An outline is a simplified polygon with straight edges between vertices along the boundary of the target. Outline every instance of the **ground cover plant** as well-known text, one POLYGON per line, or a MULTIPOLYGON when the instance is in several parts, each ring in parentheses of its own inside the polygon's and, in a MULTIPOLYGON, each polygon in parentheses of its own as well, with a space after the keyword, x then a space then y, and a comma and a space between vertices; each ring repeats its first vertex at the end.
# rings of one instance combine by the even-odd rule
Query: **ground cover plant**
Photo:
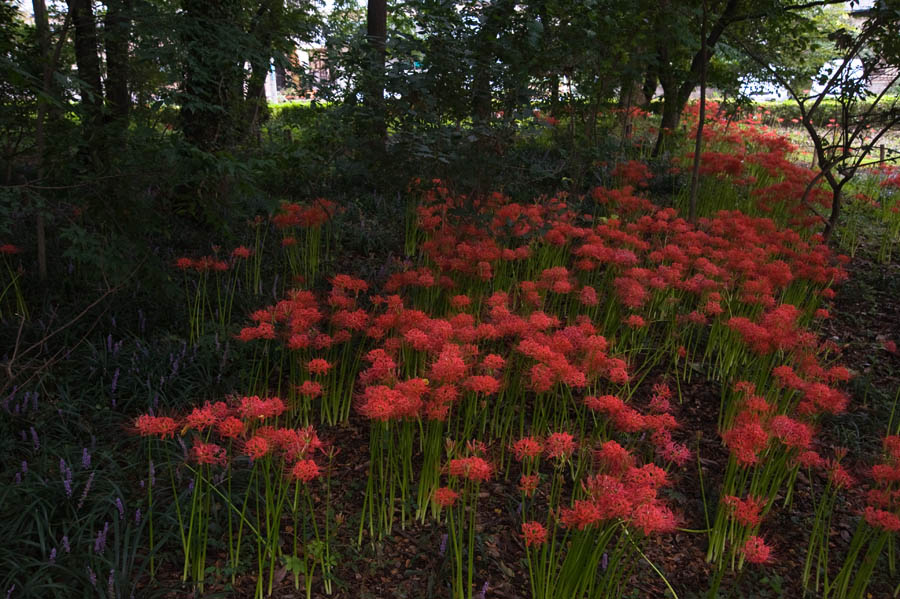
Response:
MULTIPOLYGON (((527 197, 456 191, 452 180, 418 179, 408 182, 392 263, 375 275, 341 259, 338 237, 353 207, 327 198, 283 202, 267 219, 250 220, 231 245, 193 248, 167 262, 183 329, 150 337, 144 312, 100 315, 105 334, 72 335, 57 363, 3 387, 5 471, 1 505, 12 544, 1 551, 0 583, 9 596, 351 596, 549 597, 730 596, 888 597, 900 593, 896 559, 900 529, 900 431, 896 379, 885 373, 874 387, 872 370, 896 365, 896 327, 868 346, 867 368, 834 341, 835 304, 852 274, 850 258, 823 242, 817 206, 828 206, 828 190, 816 187, 806 203, 801 192, 815 173, 795 159, 798 148, 752 115, 734 119, 712 108, 702 160, 698 221, 682 218, 687 199, 678 178, 694 157, 686 150, 697 112, 686 111, 688 130, 663 168, 638 159, 657 131, 648 115, 635 115, 631 159, 592 165, 595 187, 527 197)), ((860 177, 849 208, 859 214, 838 230, 838 243, 891 269, 897 237, 898 175, 890 166, 860 177)), ((7 276, 1 307, 12 322, 30 319, 17 259, 22 248, 3 245, 7 276)), ((7 363, 31 349, 16 341, 7 363)), ((536 117, 547 136, 561 126, 536 117)), ((41 337, 57 334, 50 321, 41 337)))

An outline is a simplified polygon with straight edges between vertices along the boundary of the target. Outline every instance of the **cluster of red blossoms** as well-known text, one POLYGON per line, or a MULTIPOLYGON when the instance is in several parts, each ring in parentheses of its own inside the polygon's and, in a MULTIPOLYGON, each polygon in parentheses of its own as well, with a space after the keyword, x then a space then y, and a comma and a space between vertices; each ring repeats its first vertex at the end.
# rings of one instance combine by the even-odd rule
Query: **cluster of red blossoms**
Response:
POLYGON ((309 204, 287 203, 282 203, 278 211, 272 218, 273 224, 279 229, 286 229, 294 227, 308 228, 320 226, 333 218, 338 209, 337 204, 330 200, 319 198, 309 204))
POLYGON ((287 475, 305 483, 319 477, 319 469, 312 456, 324 446, 312 427, 292 428, 275 426, 286 409, 284 402, 277 397, 265 398, 250 395, 230 404, 225 402, 208 403, 194 409, 180 419, 144 414, 137 417, 134 423, 135 430, 141 436, 165 439, 180 435, 190 442, 190 459, 200 465, 224 465, 232 457, 227 453, 234 451, 255 461, 271 457, 278 459, 287 469, 287 475), (218 443, 208 440, 218 436, 218 443))
POLYGON ((876 485, 869 491, 864 515, 866 522, 871 526, 892 533, 900 533, 900 435, 889 435, 884 440, 885 455, 883 461, 872 468, 871 475, 876 485))

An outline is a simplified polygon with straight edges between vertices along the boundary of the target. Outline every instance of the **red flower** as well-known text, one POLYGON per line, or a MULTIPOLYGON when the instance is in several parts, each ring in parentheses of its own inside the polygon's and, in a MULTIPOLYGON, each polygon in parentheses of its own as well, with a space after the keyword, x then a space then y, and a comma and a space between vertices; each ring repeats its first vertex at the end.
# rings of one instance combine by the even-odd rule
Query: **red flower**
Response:
POLYGON ((244 423, 239 419, 233 416, 229 416, 219 423, 218 428, 220 435, 225 438, 236 438, 243 434, 244 430, 244 423))
POLYGON ((628 451, 614 440, 611 440, 604 443, 595 453, 595 457, 600 463, 604 465, 609 472, 614 475, 619 475, 623 473, 633 466, 633 458, 628 451))
POLYGON ((523 475, 520 479, 519 488, 522 493, 529 497, 533 496, 539 483, 539 475, 535 474, 530 475, 523 475))
POLYGON ((181 257, 176 260, 175 265, 177 269, 183 270, 187 270, 192 268, 194 264, 193 260, 187 257, 181 257))
POLYGON ((197 441, 191 449, 192 458, 199 464, 210 464, 225 463, 225 449, 217 444, 197 441))
POLYGON ((548 533, 544 526, 540 523, 536 521, 522 523, 522 533, 527 547, 534 545, 540 546, 546 542, 548 533))
POLYGON ((565 432, 557 432, 549 435, 545 441, 547 455, 551 458, 561 459, 571 457, 576 448, 576 443, 573 436, 569 433, 565 432))
POLYGON ((900 517, 890 512, 883 510, 874 508, 870 506, 865 508, 864 516, 867 523, 874 528, 878 528, 891 533, 900 532, 900 517))
POLYGON ((17 254, 22 252, 21 248, 18 247, 12 244, 5 244, 0 246, 0 254, 10 255, 17 254))
POLYGON ((250 249, 244 246, 239 246, 232 251, 232 257, 237 258, 246 259, 250 257, 252 253, 250 249))
POLYGON ((320 358, 316 358, 309 361, 307 365, 309 371, 314 374, 323 374, 327 373, 331 366, 326 360, 320 358))
POLYGON ((760 513, 766 504, 766 500, 761 498, 748 497, 744 500, 734 496, 725 496, 722 502, 732 510, 732 514, 737 522, 744 526, 755 527, 759 525, 760 521, 760 513))
POLYGON ((743 546, 741 550, 746 560, 751 563, 756 564, 762 564, 771 560, 771 548, 767 546, 762 538, 757 536, 750 536, 743 546))
POLYGON ((497 393, 500 388, 500 381, 493 377, 484 375, 472 375, 462 384, 470 391, 487 395, 491 395, 497 393))
POLYGON ((478 482, 483 482, 489 479, 492 473, 492 469, 489 463, 482 458, 473 456, 473 457, 454 459, 450 461, 449 468, 449 472, 450 476, 459 477, 478 482))
POLYGON ((247 441, 244 446, 244 453, 254 460, 260 459, 264 457, 269 453, 271 448, 268 440, 260 435, 256 435, 247 441))
POLYGON ((447 508, 452 506, 458 498, 459 494, 448 487, 440 487, 434 491, 434 501, 443 508, 447 508))
POLYGON ((543 446, 539 439, 535 437, 525 437, 515 442, 512 447, 516 460, 520 461, 527 457, 530 458, 534 458, 540 456, 543 452, 543 446))
POLYGON ((138 417, 135 422, 135 427, 141 436, 146 436, 173 437, 178 427, 177 421, 169 417, 151 416, 153 415, 145 414, 138 417))
POLYGON ((593 502, 586 500, 576 500, 573 508, 569 509, 561 508, 560 515, 560 521, 566 528, 575 528, 582 530, 597 523, 602 520, 602 513, 599 507, 593 502))
POLYGON ((304 483, 307 483, 319 477, 320 475, 320 471, 316 462, 310 459, 299 460, 292 468, 290 475, 294 479, 304 483))
POLYGON ((313 381, 306 381, 297 387, 298 392, 302 395, 307 396, 311 398, 315 398, 321 395, 323 391, 321 384, 317 382, 313 381))
POLYGON ((194 408, 190 414, 185 418, 185 427, 201 431, 213 426, 217 423, 218 419, 211 405, 207 404, 200 408, 194 408))

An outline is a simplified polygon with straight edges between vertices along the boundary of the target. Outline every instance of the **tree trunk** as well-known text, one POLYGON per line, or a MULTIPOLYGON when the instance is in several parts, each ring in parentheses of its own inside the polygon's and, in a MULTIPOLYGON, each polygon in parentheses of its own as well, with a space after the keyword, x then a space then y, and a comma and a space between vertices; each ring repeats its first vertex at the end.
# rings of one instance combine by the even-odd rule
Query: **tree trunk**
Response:
POLYGON ((379 148, 383 148, 386 137, 386 108, 384 99, 387 25, 387 7, 386 0, 368 0, 367 7, 367 38, 369 53, 369 65, 368 82, 365 99, 371 113, 373 129, 373 140, 379 148))
POLYGON ((823 237, 826 242, 830 239, 839 221, 841 211, 842 197, 842 186, 832 187, 832 207, 830 215, 823 232, 823 237))
POLYGON ((641 106, 646 109, 651 105, 652 100, 655 95, 658 83, 658 79, 656 73, 652 70, 648 70, 645 75, 642 87, 642 91, 644 102, 641 106))
POLYGON ((658 157, 662 151, 668 138, 675 133, 679 124, 682 110, 684 105, 681 101, 677 86, 669 77, 660 79, 664 91, 663 98, 663 108, 661 120, 656 143, 651 155, 654 158, 658 157))
POLYGON ((246 129, 248 137, 258 139, 261 124, 268 120, 269 114, 268 99, 265 92, 266 79, 269 73, 269 63, 255 60, 251 66, 251 75, 248 82, 245 102, 247 115, 246 129))
POLYGON ((77 75, 80 81, 81 104, 85 113, 85 129, 91 134, 90 128, 98 126, 102 114, 103 96, 101 80, 97 30, 91 0, 67 0, 69 11, 72 16, 75 33, 75 55, 77 70, 77 75))
POLYGON ((130 8, 131 0, 106 0, 107 10, 104 22, 104 40, 107 66, 106 93, 109 110, 109 118, 119 122, 122 130, 126 129, 131 103, 131 99, 128 86, 129 80, 129 50, 131 33, 130 8))
POLYGON ((497 0, 497 2, 489 3, 484 10, 481 27, 475 35, 473 52, 475 57, 474 75, 472 85, 472 100, 471 109, 474 120, 487 123, 491 120, 493 102, 491 85, 492 79, 492 70, 496 60, 496 53, 494 49, 497 36, 508 17, 512 5, 505 0, 497 0))
MULTIPOLYGON (((38 106, 35 133, 35 150, 37 161, 37 171, 38 181, 42 181, 44 174, 44 164, 45 144, 44 123, 47 110, 47 101, 46 97, 52 78, 52 66, 50 58, 50 44, 49 23, 46 6, 44 0, 33 0, 33 11, 41 58, 43 65, 43 87, 44 95, 38 95, 38 106)), ((38 266, 39 279, 46 282, 47 274, 45 224, 43 213, 39 207, 35 220, 35 228, 37 244, 38 266)))
POLYGON ((550 76, 549 84, 550 88, 550 114, 554 116, 558 116, 559 104, 559 92, 560 78, 558 74, 554 74, 550 76))
POLYGON ((223 35, 229 30, 221 24, 233 22, 241 6, 229 0, 181 0, 184 24, 182 42, 184 50, 183 77, 181 89, 181 125, 186 141, 205 151, 214 151, 231 144, 237 136, 235 121, 237 117, 235 113, 243 99, 243 72, 244 58, 236 48, 235 41, 222 39, 223 35))
POLYGON ((707 73, 706 42, 707 9, 706 0, 704 0, 701 30, 701 47, 702 59, 700 77, 700 101, 691 181, 689 197, 689 220, 695 223, 697 215, 697 199, 699 183, 699 173, 702 151, 702 137, 706 113, 706 93, 707 73))

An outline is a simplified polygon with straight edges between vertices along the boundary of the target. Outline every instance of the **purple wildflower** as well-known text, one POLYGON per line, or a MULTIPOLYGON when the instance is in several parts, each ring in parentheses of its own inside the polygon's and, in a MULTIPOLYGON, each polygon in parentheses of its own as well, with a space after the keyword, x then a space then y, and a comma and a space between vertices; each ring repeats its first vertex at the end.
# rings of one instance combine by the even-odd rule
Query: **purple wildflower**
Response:
POLYGON ((94 547, 94 552, 98 554, 102 554, 105 550, 106 546, 107 535, 109 530, 109 523, 110 522, 106 521, 103 528, 101 532, 99 532, 95 540, 94 547))
POLYGON ((82 468, 85 470, 89 469, 91 465, 91 454, 85 446, 82 453, 82 462, 81 460, 82 468))
POLYGON ((84 503, 92 485, 93 479, 94 481, 95 472, 91 472, 87 482, 81 496, 78 504, 77 509, 80 510, 84 503))
POLYGON ((121 498, 116 498, 115 503, 116 507, 119 512, 120 516, 120 519, 124 519, 124 507, 123 502, 121 498))
POLYGON ((57 550, 54 546, 54 548, 52 548, 49 557, 49 562, 50 564, 54 564, 56 559, 57 554, 57 550))
POLYGON ((35 451, 38 451, 40 448, 40 443, 39 438, 37 432, 33 426, 29 428, 30 430, 33 446, 35 451))
POLYGON ((69 542, 68 536, 67 535, 62 538, 62 539, 61 543, 63 547, 64 550, 67 554, 70 553, 71 549, 69 542))

